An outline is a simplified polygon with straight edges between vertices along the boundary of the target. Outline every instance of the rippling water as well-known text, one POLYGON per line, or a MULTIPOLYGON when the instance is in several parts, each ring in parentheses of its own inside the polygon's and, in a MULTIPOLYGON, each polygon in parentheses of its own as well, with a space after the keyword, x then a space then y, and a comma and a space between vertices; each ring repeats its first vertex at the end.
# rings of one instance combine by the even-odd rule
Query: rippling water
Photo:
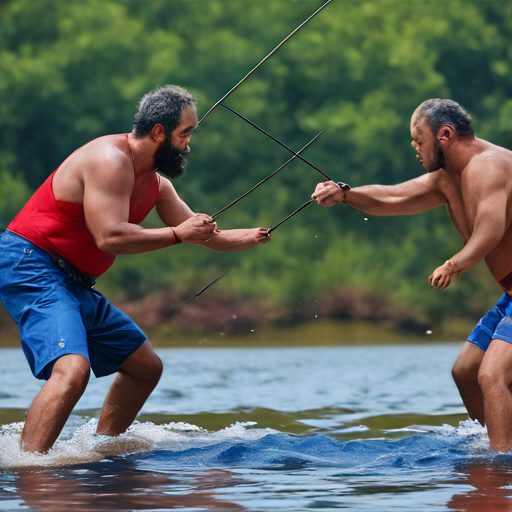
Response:
POLYGON ((417 511, 452 510, 477 511, 512 511, 512 456, 491 453, 485 429, 468 420, 449 371, 460 350, 461 344, 430 344, 423 345, 250 349, 211 348, 158 350, 166 366, 162 380, 129 432, 117 438, 94 436, 95 424, 111 378, 92 380, 54 448, 46 455, 20 453, 18 443, 25 412, 41 384, 31 377, 20 349, 0 349, 0 510, 166 510, 201 511, 205 510, 291 511, 344 509, 357 511, 392 510, 417 511))

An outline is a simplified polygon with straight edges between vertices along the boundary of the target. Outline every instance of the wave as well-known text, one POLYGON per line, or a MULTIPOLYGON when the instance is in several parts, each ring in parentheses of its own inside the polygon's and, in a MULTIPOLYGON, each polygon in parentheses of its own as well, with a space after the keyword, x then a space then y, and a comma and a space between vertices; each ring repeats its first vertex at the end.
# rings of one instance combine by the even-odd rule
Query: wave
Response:
POLYGON ((416 468, 453 462, 457 458, 491 454, 486 430, 476 422, 461 422, 458 428, 447 425, 436 427, 417 425, 385 432, 403 432, 409 436, 399 440, 375 439, 354 440, 343 442, 322 434, 295 436, 270 429, 255 428, 254 422, 238 423, 216 432, 210 432, 197 426, 185 423, 171 423, 159 425, 135 422, 126 433, 116 437, 103 436, 95 434, 97 419, 92 419, 73 433, 69 439, 58 441, 47 454, 21 452, 19 443, 23 422, 0 426, 0 470, 16 470, 26 468, 64 466, 95 462, 118 456, 133 454, 140 470, 165 471, 169 467, 217 468, 221 467, 288 468, 310 465, 335 465, 344 468, 381 468, 404 467, 416 468))

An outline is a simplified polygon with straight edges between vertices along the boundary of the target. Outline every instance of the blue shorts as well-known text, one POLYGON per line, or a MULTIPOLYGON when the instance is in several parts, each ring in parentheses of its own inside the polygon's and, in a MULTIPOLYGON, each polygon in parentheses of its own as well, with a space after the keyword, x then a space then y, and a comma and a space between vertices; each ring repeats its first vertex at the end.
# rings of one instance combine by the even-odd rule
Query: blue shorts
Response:
POLYGON ((493 308, 486 313, 471 333, 467 341, 473 344, 485 352, 493 339, 500 339, 512 343, 512 298, 508 293, 504 293, 493 308))
POLYGON ((0 236, 0 296, 6 309, 19 327, 21 344, 34 376, 45 380, 49 379, 56 360, 64 355, 77 354, 86 357, 96 377, 100 377, 115 373, 128 357, 148 339, 145 333, 125 314, 110 304, 104 296, 93 288, 83 288, 68 274, 59 267, 51 255, 22 237, 7 231, 0 236))

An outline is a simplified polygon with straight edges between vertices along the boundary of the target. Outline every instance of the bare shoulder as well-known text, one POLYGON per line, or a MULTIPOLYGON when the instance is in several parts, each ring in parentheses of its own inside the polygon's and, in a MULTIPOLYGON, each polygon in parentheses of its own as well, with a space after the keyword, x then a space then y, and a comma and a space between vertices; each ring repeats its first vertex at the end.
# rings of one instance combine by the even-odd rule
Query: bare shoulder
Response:
POLYGON ((126 140, 125 135, 113 135, 99 138, 88 143, 77 150, 65 160, 56 173, 53 182, 53 189, 56 199, 61 200, 82 203, 85 187, 94 188, 101 186, 111 190, 123 192, 132 189, 134 180, 133 163, 126 140))
POLYGON ((472 157, 467 167, 467 172, 469 176, 474 177, 484 178, 488 181, 509 181, 512 170, 512 152, 504 148, 482 141, 482 150, 472 157))
POLYGON ((159 175, 159 188, 160 194, 176 194, 174 187, 169 179, 163 176, 159 175))
POLYGON ((135 178, 133 161, 128 144, 124 135, 113 135, 99 138, 92 141, 82 148, 81 154, 77 154, 77 159, 81 159, 77 163, 81 164, 84 174, 84 178, 89 179, 94 179, 99 178, 106 183, 121 181, 133 184, 135 178))

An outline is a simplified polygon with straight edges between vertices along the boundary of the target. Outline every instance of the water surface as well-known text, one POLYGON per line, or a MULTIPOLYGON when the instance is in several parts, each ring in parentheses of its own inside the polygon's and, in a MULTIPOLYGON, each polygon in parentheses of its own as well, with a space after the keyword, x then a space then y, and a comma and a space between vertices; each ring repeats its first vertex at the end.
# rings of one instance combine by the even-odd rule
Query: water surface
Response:
POLYGON ((491 453, 485 429, 470 422, 458 423, 468 418, 449 373, 462 344, 432 344, 346 347, 159 349, 165 368, 163 378, 129 432, 115 439, 94 435, 95 424, 111 378, 92 379, 55 447, 47 455, 23 454, 17 447, 26 409, 41 385, 30 373, 20 349, 0 349, 0 510, 170 510, 199 511, 208 510, 289 511, 320 510, 402 510, 406 511, 475 510, 512 511, 512 457, 491 453))

